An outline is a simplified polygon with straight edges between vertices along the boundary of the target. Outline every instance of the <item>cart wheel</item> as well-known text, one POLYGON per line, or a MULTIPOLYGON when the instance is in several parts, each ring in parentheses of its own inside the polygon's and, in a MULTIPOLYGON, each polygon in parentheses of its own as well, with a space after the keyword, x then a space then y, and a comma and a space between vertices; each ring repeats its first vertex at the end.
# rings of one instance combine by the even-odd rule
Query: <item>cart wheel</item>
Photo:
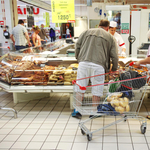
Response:
POLYGON ((145 134, 146 130, 146 127, 143 123, 141 126, 141 133, 144 134, 145 134))
POLYGON ((85 135, 85 133, 81 128, 81 131, 82 135, 85 135))
POLYGON ((124 119, 124 122, 128 121, 126 120, 128 119, 124 119))
POLYGON ((87 137, 88 141, 91 141, 92 139, 92 134, 88 134, 87 137))

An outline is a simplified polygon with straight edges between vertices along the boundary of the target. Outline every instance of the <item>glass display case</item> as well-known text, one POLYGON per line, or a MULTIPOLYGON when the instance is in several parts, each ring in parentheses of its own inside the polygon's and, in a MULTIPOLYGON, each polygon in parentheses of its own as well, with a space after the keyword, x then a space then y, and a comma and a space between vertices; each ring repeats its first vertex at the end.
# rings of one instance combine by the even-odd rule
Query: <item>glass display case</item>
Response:
POLYGON ((62 59, 62 55, 57 57, 58 58, 49 58, 44 56, 44 57, 39 54, 33 54, 27 55, 23 53, 22 54, 14 53, 8 53, 1 58, 0 63, 1 66, 0 71, 0 79, 1 81, 10 85, 60 85, 70 85, 72 84, 72 80, 75 80, 77 75, 77 71, 78 65, 76 60, 71 60, 73 61, 68 60, 64 60, 62 59))
POLYGON ((64 40, 59 40, 55 42, 47 42, 46 44, 39 46, 35 47, 31 47, 23 49, 19 51, 16 52, 20 53, 37 53, 46 52, 44 51, 52 52, 59 49, 64 47, 66 43, 65 42, 64 40))

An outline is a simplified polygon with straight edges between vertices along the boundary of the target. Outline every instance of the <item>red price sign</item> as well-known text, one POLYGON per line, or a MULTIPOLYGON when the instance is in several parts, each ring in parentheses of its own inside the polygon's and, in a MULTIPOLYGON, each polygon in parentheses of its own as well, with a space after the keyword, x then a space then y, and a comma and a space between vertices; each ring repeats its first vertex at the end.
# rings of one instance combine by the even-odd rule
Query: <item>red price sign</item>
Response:
POLYGON ((0 21, 0 25, 4 25, 4 21, 0 21))
POLYGON ((129 34, 129 29, 125 30, 127 29, 121 30, 121 33, 124 34, 129 34))

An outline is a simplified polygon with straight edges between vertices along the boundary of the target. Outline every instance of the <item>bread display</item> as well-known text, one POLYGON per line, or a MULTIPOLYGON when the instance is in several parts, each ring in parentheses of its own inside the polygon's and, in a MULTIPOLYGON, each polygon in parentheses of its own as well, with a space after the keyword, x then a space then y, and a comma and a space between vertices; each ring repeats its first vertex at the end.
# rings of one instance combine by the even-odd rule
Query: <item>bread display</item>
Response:
POLYGON ((129 100, 127 97, 121 98, 121 97, 123 93, 115 93, 111 94, 111 95, 107 97, 107 102, 109 102, 110 103, 112 107, 114 107, 117 112, 121 113, 125 112, 129 112, 130 111, 129 100))
POLYGON ((18 53, 16 57, 16 54, 12 53, 11 55, 11 53, 1 57, 0 64, 0 80, 6 83, 13 85, 71 85, 73 80, 76 80, 77 74, 78 63, 69 64, 65 65, 65 66, 61 64, 61 65, 51 65, 51 63, 48 63, 48 60, 44 58, 40 59, 39 55, 21 55, 21 57, 18 53))

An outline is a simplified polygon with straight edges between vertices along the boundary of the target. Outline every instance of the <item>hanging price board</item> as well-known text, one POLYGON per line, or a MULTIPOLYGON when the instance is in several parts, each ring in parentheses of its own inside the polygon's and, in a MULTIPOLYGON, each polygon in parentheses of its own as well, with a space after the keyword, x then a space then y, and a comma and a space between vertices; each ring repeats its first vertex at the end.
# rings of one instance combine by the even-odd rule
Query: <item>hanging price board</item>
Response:
POLYGON ((66 23, 70 21, 75 20, 75 16, 74 5, 74 0, 51 0, 51 4, 52 18, 52 23, 66 23))

